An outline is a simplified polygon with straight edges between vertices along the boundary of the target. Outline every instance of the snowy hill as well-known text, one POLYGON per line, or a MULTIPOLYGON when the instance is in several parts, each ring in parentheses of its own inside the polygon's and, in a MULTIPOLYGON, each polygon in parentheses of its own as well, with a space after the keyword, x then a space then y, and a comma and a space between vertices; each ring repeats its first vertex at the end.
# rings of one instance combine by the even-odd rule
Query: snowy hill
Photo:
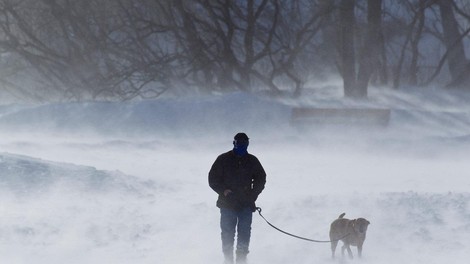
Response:
POLYGON ((151 203, 158 194, 157 189, 164 190, 163 186, 158 187, 153 181, 146 181, 115 171, 102 171, 92 167, 61 163, 5 153, 0 153, 0 196, 2 200, 0 226, 1 258, 6 263, 57 263, 61 262, 76 263, 94 263, 93 249, 116 243, 133 243, 141 236, 145 236, 149 228, 148 224, 137 219, 145 213, 137 203, 151 203), (84 256, 80 251, 87 252, 84 256))
MULTIPOLYGON (((371 222, 364 248, 362 263, 386 264, 395 263, 466 263, 470 256, 467 235, 470 230, 470 189, 469 171, 470 115, 468 96, 437 91, 389 92, 373 89, 370 101, 357 103, 342 99, 320 88, 311 92, 315 95, 295 100, 282 100, 238 94, 223 96, 156 100, 120 103, 60 103, 35 106, 15 105, 2 107, 0 111, 0 235, 0 258, 5 263, 123 263, 222 263, 218 210, 215 206, 216 194, 207 186, 207 173, 217 155, 230 149, 233 135, 239 131, 246 131, 251 139, 249 150, 260 159, 268 175, 266 188, 257 201, 269 221, 290 233, 321 240, 328 239, 329 224, 344 211, 347 218, 365 217, 371 222), (333 127, 324 129, 314 126, 304 131, 289 124, 290 109, 295 106, 334 107, 386 107, 392 110, 391 122, 387 128, 375 131, 333 127)), ((269 227, 261 218, 254 215, 250 263, 354 263, 358 260, 331 260, 329 244, 314 244, 286 236, 269 227)))
POLYGON ((61 103, 24 107, 15 107, 19 110, 9 112, 0 117, 0 129, 11 131, 28 131, 33 128, 39 131, 59 131, 73 133, 86 131, 114 136, 131 135, 147 135, 157 133, 166 136, 179 136, 198 135, 224 133, 229 129, 233 130, 239 126, 250 127, 256 127, 265 131, 277 123, 283 123, 287 124, 290 113, 290 108, 272 100, 249 96, 245 94, 233 94, 223 97, 209 97, 174 99, 162 99, 132 102, 99 102, 77 103, 61 103))
POLYGON ((306 91, 304 96, 298 99, 274 99, 262 95, 256 96, 240 93, 236 93, 223 96, 201 96, 177 99, 163 99, 129 102, 107 102, 61 103, 38 105, 20 105, 2 106, 0 113, 0 131, 11 132, 65 133, 78 134, 91 133, 113 137, 132 136, 151 136, 157 134, 161 137, 222 136, 242 128, 260 135, 279 136, 294 132, 290 122, 291 111, 292 107, 347 108, 385 108, 391 110, 391 119, 387 129, 383 134, 404 138, 419 137, 430 137, 461 138, 470 135, 470 107, 468 103, 470 95, 438 89, 434 90, 412 89, 408 93, 379 89, 372 89, 369 101, 358 102, 342 98, 337 89, 328 86, 306 91))
POLYGON ((39 192, 46 192, 59 186, 63 187, 67 186, 70 191, 100 193, 112 191, 119 191, 125 194, 132 195, 143 195, 151 193, 152 188, 155 184, 150 181, 146 182, 141 182, 136 178, 125 175, 117 171, 111 172, 97 170, 93 167, 79 166, 71 164, 66 164, 56 163, 28 157, 15 155, 4 153, 0 153, 0 187, 5 191, 10 191, 19 195, 35 195, 39 192))

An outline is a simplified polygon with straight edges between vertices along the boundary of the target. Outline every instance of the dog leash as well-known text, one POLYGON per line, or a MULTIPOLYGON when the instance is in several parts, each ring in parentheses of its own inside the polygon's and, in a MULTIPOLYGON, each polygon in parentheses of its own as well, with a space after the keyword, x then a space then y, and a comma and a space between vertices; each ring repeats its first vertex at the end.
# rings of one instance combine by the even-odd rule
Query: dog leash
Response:
POLYGON ((285 234, 299 239, 304 240, 311 242, 322 243, 328 243, 338 241, 348 236, 350 234, 348 234, 344 236, 339 239, 335 240, 318 240, 302 237, 289 233, 275 226, 268 221, 262 214, 262 210, 260 207, 256 207, 256 209, 261 217, 262 217, 267 224, 278 231, 285 234))

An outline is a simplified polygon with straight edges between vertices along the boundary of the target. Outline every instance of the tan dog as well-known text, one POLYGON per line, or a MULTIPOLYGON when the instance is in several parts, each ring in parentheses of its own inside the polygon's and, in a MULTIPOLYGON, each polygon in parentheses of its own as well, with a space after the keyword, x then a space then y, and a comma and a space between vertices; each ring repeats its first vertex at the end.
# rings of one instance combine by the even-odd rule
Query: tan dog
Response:
POLYGON ((366 237, 366 233, 368 226, 370 223, 367 219, 361 218, 351 220, 344 218, 345 213, 342 213, 337 219, 333 221, 331 225, 329 234, 331 242, 332 258, 336 257, 335 256, 335 251, 339 240, 341 240, 344 244, 342 248, 342 255, 344 258, 344 251, 347 249, 350 258, 352 259, 353 255, 350 246, 357 246, 358 256, 361 257, 362 255, 362 247, 366 237))

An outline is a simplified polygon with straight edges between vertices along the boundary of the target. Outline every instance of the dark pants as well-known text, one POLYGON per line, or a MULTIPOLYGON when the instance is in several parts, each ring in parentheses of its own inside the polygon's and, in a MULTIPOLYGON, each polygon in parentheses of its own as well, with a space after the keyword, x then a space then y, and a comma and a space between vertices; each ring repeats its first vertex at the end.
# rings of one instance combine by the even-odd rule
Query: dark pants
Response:
POLYGON ((251 233, 252 213, 251 208, 247 207, 239 211, 231 210, 233 209, 221 208, 220 210, 221 214, 221 218, 220 222, 221 230, 222 247, 224 255, 225 255, 226 261, 230 262, 231 258, 233 262, 233 253, 234 247, 235 231, 237 231, 237 248, 236 246, 237 259, 243 261, 246 257, 249 251, 249 246, 251 233))

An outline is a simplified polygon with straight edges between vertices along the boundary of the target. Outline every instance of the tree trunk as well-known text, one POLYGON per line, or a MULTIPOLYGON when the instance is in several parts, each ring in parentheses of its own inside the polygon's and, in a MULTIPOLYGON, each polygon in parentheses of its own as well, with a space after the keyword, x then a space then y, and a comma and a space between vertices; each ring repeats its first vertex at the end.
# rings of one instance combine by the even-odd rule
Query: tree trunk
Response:
POLYGON ((388 67, 388 62, 386 49, 385 44, 385 40, 383 34, 381 34, 380 47, 380 59, 381 57, 380 63, 380 67, 378 75, 380 84, 383 85, 387 85, 389 81, 389 75, 388 77, 389 72, 388 67))
POLYGON ((342 63, 341 68, 341 72, 343 79, 344 93, 346 97, 357 97, 356 84, 355 62, 354 45, 354 27, 355 19, 354 12, 355 0, 342 0, 340 4, 340 50, 342 63))
POLYGON ((380 54, 379 50, 380 44, 382 38, 381 25, 381 12, 382 0, 368 0, 368 13, 367 17, 368 21, 366 37, 364 43, 362 52, 361 52, 359 69, 357 83, 357 96, 362 98, 367 97, 367 93, 368 85, 370 78, 374 70, 379 68, 379 60, 380 54))
POLYGON ((418 23, 415 34, 411 36, 411 50, 412 54, 409 73, 410 74, 409 79, 409 85, 417 85, 418 67, 419 47, 418 47, 420 39, 421 39, 423 30, 424 29, 425 19, 426 0, 419 0, 419 8, 417 12, 417 19, 418 23))
POLYGON ((444 37, 444 42, 449 53, 447 59, 449 69, 452 80, 454 81, 460 78, 466 67, 467 61, 465 54, 463 43, 459 30, 458 25, 453 10, 453 0, 439 0, 438 3, 440 11, 443 31, 444 37))
MULTIPOLYGON (((322 62, 326 65, 332 66, 337 64, 337 50, 339 50, 337 39, 337 35, 335 25, 336 22, 331 11, 335 9, 335 2, 330 0, 318 0, 318 8, 322 17, 321 24, 321 38, 322 40, 318 55, 320 56, 322 62)), ((324 72, 329 73, 333 69, 327 68, 323 68, 324 72)))

